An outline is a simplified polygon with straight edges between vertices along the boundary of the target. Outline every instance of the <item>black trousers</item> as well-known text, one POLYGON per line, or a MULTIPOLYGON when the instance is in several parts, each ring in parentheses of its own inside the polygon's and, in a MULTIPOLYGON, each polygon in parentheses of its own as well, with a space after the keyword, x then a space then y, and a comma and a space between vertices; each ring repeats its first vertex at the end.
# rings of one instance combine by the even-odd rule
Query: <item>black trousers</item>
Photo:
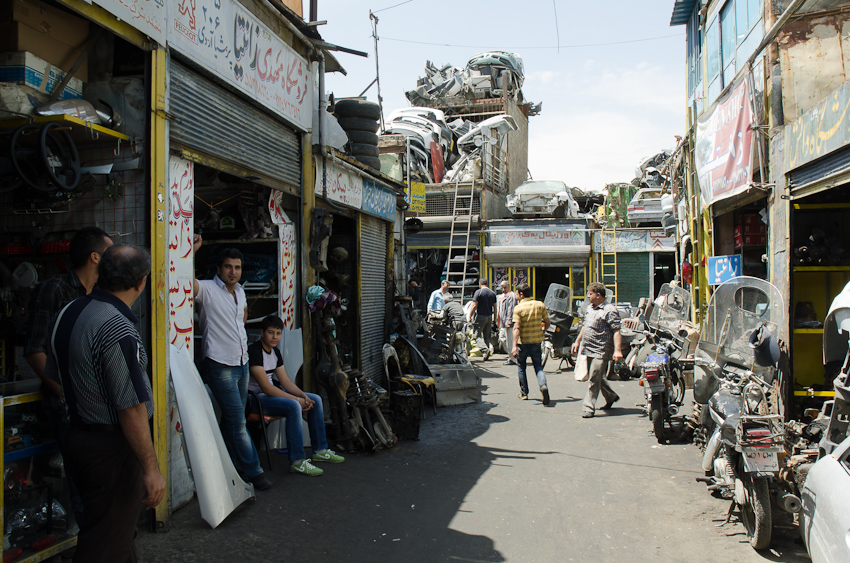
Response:
POLYGON ((77 548, 73 561, 77 563, 135 563, 137 559, 134 542, 138 517, 144 492, 141 466, 121 431, 92 431, 72 427, 67 434, 68 469, 78 489, 84 505, 85 517, 79 534, 77 548))

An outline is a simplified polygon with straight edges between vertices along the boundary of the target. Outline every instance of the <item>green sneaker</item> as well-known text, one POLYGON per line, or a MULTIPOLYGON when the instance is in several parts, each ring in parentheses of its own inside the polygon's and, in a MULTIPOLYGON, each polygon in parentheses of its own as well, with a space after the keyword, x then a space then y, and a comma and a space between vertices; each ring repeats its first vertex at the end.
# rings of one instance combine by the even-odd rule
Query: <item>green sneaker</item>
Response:
POLYGON ((332 450, 328 449, 320 453, 313 453, 311 457, 312 461, 320 462, 341 463, 345 461, 344 457, 337 454, 332 450))
POLYGON ((299 473, 310 476, 319 476, 323 474, 323 470, 314 466, 308 459, 303 459, 295 464, 290 464, 290 472, 299 473))

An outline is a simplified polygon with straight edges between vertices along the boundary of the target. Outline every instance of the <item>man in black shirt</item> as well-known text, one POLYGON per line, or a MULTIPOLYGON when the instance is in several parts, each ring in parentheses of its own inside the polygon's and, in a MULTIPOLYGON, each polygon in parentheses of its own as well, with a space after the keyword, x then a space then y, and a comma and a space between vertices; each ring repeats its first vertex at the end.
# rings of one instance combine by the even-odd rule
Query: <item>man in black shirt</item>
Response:
POLYGON ((477 317, 474 322, 473 326, 474 336, 477 345, 482 352, 484 362, 488 359, 490 355, 489 345, 491 337, 494 308, 497 298, 495 293, 488 286, 488 280, 485 278, 480 278, 479 283, 479 289, 474 293, 471 311, 471 315, 477 313, 477 317))

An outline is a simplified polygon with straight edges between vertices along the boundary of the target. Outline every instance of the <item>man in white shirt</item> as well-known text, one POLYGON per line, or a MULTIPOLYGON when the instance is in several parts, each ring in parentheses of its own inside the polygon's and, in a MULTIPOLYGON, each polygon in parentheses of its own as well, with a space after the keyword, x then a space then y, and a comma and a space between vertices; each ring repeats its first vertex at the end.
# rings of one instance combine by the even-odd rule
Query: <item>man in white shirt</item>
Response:
MULTIPOLYGON (((217 275, 211 280, 193 280, 194 301, 201 306, 199 313, 202 332, 202 372, 219 406, 221 413, 220 426, 223 438, 236 468, 250 479, 256 488, 263 490, 270 488, 272 484, 260 466, 258 454, 246 428, 245 413, 249 376, 247 334, 245 328, 247 317, 247 303, 245 293, 239 282, 242 274, 242 256, 238 249, 229 248, 224 250, 219 257, 217 275)), ((201 235, 194 235, 193 252, 202 245, 201 235)))

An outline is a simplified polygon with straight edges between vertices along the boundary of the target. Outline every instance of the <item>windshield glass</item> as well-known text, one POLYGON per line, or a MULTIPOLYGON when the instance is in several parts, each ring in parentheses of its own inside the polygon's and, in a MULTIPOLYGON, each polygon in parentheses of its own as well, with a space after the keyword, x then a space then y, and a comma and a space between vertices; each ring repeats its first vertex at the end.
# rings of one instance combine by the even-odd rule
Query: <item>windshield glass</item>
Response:
POLYGON ((565 314, 571 311, 572 290, 568 287, 560 284, 553 284, 549 286, 544 302, 546 309, 550 312, 555 312, 565 314))
POLYGON ((688 319, 690 311, 691 297, 690 292, 680 287, 663 284, 657 297, 648 322, 651 328, 661 330, 673 334, 677 333, 682 322, 688 319))
POLYGON ((778 337, 778 326, 782 319, 784 307, 782 298, 777 288, 768 282, 757 278, 742 276, 730 280, 717 287, 710 300, 705 321, 703 322, 698 351, 702 357, 723 364, 732 362, 740 366, 745 366, 755 372, 760 372, 772 369, 755 365, 752 348, 748 345, 750 336, 760 325, 765 324, 773 336, 778 337))

